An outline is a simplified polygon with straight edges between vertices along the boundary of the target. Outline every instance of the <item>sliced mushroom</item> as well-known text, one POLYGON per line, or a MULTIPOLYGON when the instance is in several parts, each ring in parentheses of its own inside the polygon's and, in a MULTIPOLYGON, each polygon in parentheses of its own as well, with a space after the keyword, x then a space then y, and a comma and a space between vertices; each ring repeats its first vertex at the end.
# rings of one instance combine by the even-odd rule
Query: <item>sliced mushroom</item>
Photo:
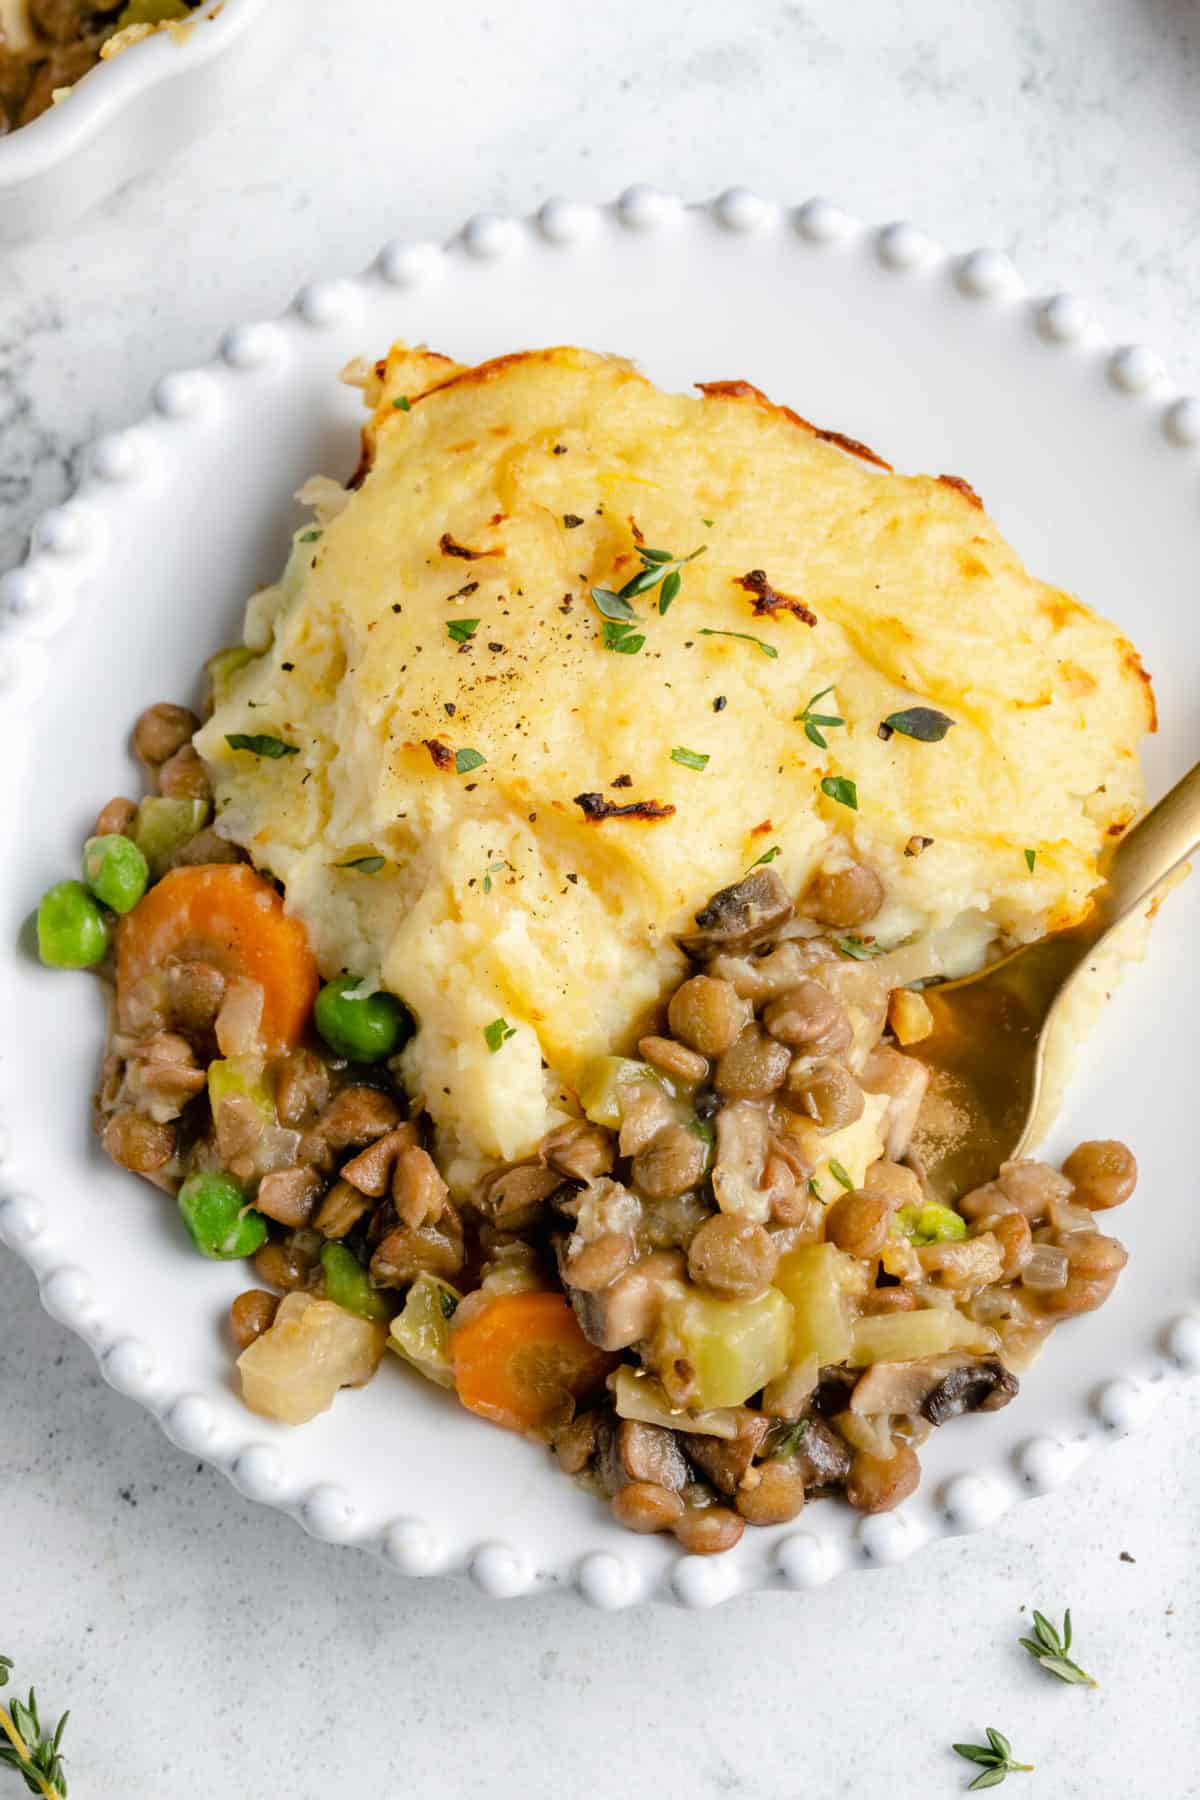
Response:
POLYGON ((397 1158, 404 1149, 417 1146, 419 1141, 416 1127, 410 1123, 405 1123, 375 1140, 342 1166, 341 1176, 364 1194, 375 1199, 381 1198, 388 1192, 397 1158))
POLYGON ((290 1228, 308 1227, 318 1204, 323 1186, 321 1178, 313 1168, 305 1166, 291 1166, 265 1174, 260 1183, 255 1201, 256 1210, 290 1228))
POLYGON ((472 1204, 495 1226, 505 1231, 521 1231, 536 1220, 546 1199, 563 1183, 557 1171, 537 1161, 510 1165, 490 1172, 477 1183, 472 1195, 472 1204))
POLYGON ((844 1481, 849 1472, 852 1460, 850 1449, 843 1439, 820 1418, 810 1417, 793 1453, 803 1470, 805 1488, 823 1488, 836 1485, 844 1481))
POLYGON ((1018 1378, 996 1358, 982 1358, 973 1360, 948 1371, 936 1388, 927 1396, 922 1409, 923 1416, 937 1427, 961 1413, 975 1411, 989 1412, 1007 1405, 1019 1391, 1018 1378))
POLYGON ((739 1101, 722 1108, 716 1119, 716 1155, 712 1178, 714 1194, 721 1212, 735 1214, 762 1225, 769 1217, 770 1199, 762 1187, 769 1137, 769 1124, 766 1112, 752 1101, 739 1101))
POLYGON ((325 1108, 301 1141, 298 1160, 328 1168, 334 1151, 366 1144, 394 1129, 401 1123, 400 1109, 392 1097, 378 1089, 365 1085, 355 1085, 342 1089, 325 1108))
POLYGON ((688 955, 700 958, 717 951, 735 951, 747 949, 773 933, 793 915, 793 904, 779 876, 771 868, 759 868, 737 883, 717 892, 695 916, 697 931, 679 936, 676 941, 688 955))
POLYGON ((922 1416, 936 1426, 964 1412, 997 1410, 1018 1392, 1018 1382, 997 1359, 952 1355, 921 1358, 906 1362, 882 1362, 872 1365, 859 1379, 850 1400, 850 1412, 865 1416, 909 1414, 922 1416))
POLYGON ((666 1299, 685 1293, 683 1258, 676 1252, 657 1252, 640 1260, 604 1289, 592 1293, 573 1288, 570 1298, 583 1333, 593 1345, 606 1350, 622 1350, 651 1335, 666 1299))
POLYGON ((618 1419, 610 1433, 601 1432, 601 1480, 613 1491, 631 1481, 652 1482, 673 1492, 679 1492, 692 1477, 682 1450, 680 1438, 675 1432, 660 1426, 633 1420, 618 1419))
POLYGON ((746 1411, 742 1419, 742 1428, 734 1439, 721 1439, 691 1433, 684 1435, 682 1441, 688 1457, 713 1483, 723 1494, 735 1496, 767 1434, 771 1422, 764 1414, 746 1411))
POLYGON ((546 1164, 563 1176, 576 1180, 588 1181, 598 1176, 611 1173, 614 1160, 614 1147, 610 1134, 602 1128, 585 1120, 574 1119, 566 1122, 549 1133, 539 1145, 539 1155, 546 1164))

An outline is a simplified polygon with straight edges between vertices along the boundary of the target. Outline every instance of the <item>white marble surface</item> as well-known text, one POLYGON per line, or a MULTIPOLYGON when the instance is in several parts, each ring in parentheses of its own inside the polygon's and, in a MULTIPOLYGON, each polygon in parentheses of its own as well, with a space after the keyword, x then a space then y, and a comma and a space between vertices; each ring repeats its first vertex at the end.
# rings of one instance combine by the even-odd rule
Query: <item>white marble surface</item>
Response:
MULTIPOLYGON (((997 1724, 1039 1772, 1012 1779, 1022 1796, 1199 1795, 1200 1595, 1193 1550, 1200 1485, 1200 1393, 1172 1394, 1139 1440, 1114 1444, 1069 1491, 1025 1505, 987 1536, 934 1545, 919 1561, 804 1596, 767 1595, 706 1614, 598 1615, 559 1598, 489 1606, 457 1586, 404 1584, 364 1557, 319 1546, 168 1445, 147 1417, 103 1386, 82 1347, 38 1310, 31 1277, 0 1252, 0 1642, 51 1706, 70 1703, 72 1792, 99 1800, 382 1792, 808 1797, 954 1794, 970 1772, 945 1747, 997 1724), (1037 1672, 1015 1645, 1024 1604, 1058 1612, 1069 1602, 1098 1693, 1065 1688, 1037 1672)), ((587 11, 543 0, 398 9, 384 0, 277 0, 295 26, 270 93, 63 237, 0 256, 0 569, 18 557, 35 512, 63 495, 85 440, 137 417, 158 374, 204 356, 224 324, 276 310, 304 279, 359 266, 391 235, 441 235, 478 208, 529 209, 555 191, 605 199, 636 178, 702 196, 737 181, 792 200, 821 190, 874 219, 910 216, 949 245, 1006 247, 1036 289, 1079 291, 1118 340, 1150 341, 1185 385, 1200 386, 1192 301, 1200 286, 1196 201, 1200 151, 1200 14, 1190 0, 1093 0, 1082 8, 1009 0, 970 10, 956 0, 719 4, 714 0, 617 0, 587 11)))

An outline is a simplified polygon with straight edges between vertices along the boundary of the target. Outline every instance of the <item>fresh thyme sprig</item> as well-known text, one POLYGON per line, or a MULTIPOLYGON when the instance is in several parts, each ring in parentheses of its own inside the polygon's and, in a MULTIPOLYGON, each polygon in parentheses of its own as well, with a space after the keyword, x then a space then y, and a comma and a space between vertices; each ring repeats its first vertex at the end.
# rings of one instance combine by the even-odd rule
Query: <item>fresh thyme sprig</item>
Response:
POLYGON ((659 587, 658 610, 661 616, 666 613, 680 591, 682 567, 705 553, 707 546, 703 545, 686 556, 676 557, 672 551, 650 548, 640 544, 636 546, 642 568, 617 592, 599 586, 591 589, 591 597, 607 623, 604 629, 605 648, 627 654, 636 653, 645 641, 643 636, 634 637, 628 629, 638 618, 631 603, 637 596, 659 587))
POLYGON ((980 1767, 980 1772, 968 1785, 967 1791, 976 1791, 1001 1785, 1008 1773, 1016 1771, 1029 1772, 1034 1766, 1013 1760, 1011 1744, 1008 1739, 992 1727, 986 1727, 988 1743, 984 1745, 957 1743, 952 1746, 955 1753, 980 1767))
POLYGON ((1020 1643, 1041 1667, 1064 1682, 1097 1687, 1098 1682, 1069 1657, 1072 1639, 1071 1613, 1069 1608, 1065 1611, 1062 1636, 1036 1608, 1033 1613, 1034 1636, 1020 1638, 1020 1643))
MULTIPOLYGON (((9 1742, 0 1745, 0 1766, 9 1766, 21 1775, 28 1790, 46 1800, 66 1800, 67 1784, 60 1753, 61 1740, 70 1713, 64 1713, 52 1733, 43 1733, 39 1717, 35 1692, 31 1687, 25 1703, 14 1697, 9 1708, 0 1705, 0 1732, 9 1742)), ((13 1666, 11 1658, 0 1656, 0 1689, 7 1685, 13 1666)))
POLYGON ((845 719, 839 716, 815 713, 812 709, 824 696, 833 691, 834 683, 811 696, 802 710, 794 716, 794 721, 803 723, 806 737, 816 746, 823 749, 828 748, 827 741, 820 727, 831 728, 845 726, 845 719))

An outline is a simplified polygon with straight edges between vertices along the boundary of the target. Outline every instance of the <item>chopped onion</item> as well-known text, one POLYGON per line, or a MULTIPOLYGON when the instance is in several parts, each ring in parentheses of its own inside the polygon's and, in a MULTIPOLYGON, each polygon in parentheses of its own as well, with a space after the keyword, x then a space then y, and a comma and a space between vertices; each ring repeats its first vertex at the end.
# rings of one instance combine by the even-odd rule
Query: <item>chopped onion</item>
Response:
POLYGON ((1011 1287, 989 1287, 980 1291, 969 1303, 969 1314, 981 1324, 992 1325, 1010 1318, 1022 1311, 1019 1300, 1011 1287))
POLYGON ((731 1440, 738 1435, 738 1415, 735 1409, 722 1409, 696 1413, 672 1407, 662 1384, 653 1377, 641 1374, 628 1365, 621 1365, 609 1379, 608 1384, 613 1394, 615 1409, 620 1417, 679 1430, 731 1440))
POLYGON ((769 1382, 763 1392, 762 1411, 787 1420, 799 1420, 809 1398, 817 1386, 819 1378, 819 1365, 816 1355, 810 1355, 791 1365, 781 1376, 769 1382))
POLYGON ((834 1418, 833 1422, 840 1434, 852 1449, 860 1450, 872 1456, 888 1459, 895 1453, 890 1414, 865 1415, 844 1411, 834 1418))
POLYGON ((258 983, 239 977, 228 983, 215 1023, 217 1042, 222 1058, 260 1055, 262 1051, 259 1035, 264 998, 263 989, 258 983))
POLYGON ((1029 1258, 1021 1275, 1022 1285, 1034 1292, 1048 1292, 1060 1290, 1066 1286, 1069 1268, 1069 1259, 1066 1251, 1052 1245, 1039 1243, 1033 1246, 1029 1258))
POLYGON ((1062 1201, 1052 1200, 1047 1208, 1047 1215, 1052 1226, 1059 1233, 1067 1234, 1095 1229, 1095 1220, 1092 1212, 1086 1208, 1062 1201))

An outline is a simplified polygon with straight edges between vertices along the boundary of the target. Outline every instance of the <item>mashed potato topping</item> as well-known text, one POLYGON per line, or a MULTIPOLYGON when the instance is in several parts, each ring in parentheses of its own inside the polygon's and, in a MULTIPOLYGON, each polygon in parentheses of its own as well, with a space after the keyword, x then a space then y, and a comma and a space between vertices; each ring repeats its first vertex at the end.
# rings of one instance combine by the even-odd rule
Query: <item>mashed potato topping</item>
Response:
POLYGON ((698 398, 661 393, 625 362, 567 347, 511 356, 469 370, 401 344, 365 380, 371 412, 361 485, 344 506, 321 496, 319 527, 300 532, 283 581, 252 602, 246 637, 255 657, 221 685, 216 712, 196 743, 214 775, 220 829, 281 880, 327 977, 346 969, 399 993, 419 1020, 405 1075, 435 1121, 446 1177, 460 1189, 490 1160, 519 1158, 567 1111, 587 1061, 632 1042, 686 966, 672 939, 709 895, 766 855, 793 893, 819 868, 858 855, 881 871, 889 900, 869 929, 879 944, 923 943, 926 973, 974 967, 996 939, 1029 940, 1086 912, 1101 850, 1142 801, 1136 743, 1154 723, 1149 684, 1131 644, 1077 600, 1030 577, 966 487, 943 478, 901 476, 740 383, 716 383, 698 398), (663 614, 657 588, 631 601, 638 618, 615 649, 591 589, 617 590, 641 568, 639 543, 685 558, 679 594, 663 614), (941 743, 879 733, 881 720, 912 706, 935 707, 955 722, 941 743), (817 710, 840 720, 815 744, 796 715, 824 688, 817 710), (229 746, 236 735, 277 740, 274 755, 229 746))

